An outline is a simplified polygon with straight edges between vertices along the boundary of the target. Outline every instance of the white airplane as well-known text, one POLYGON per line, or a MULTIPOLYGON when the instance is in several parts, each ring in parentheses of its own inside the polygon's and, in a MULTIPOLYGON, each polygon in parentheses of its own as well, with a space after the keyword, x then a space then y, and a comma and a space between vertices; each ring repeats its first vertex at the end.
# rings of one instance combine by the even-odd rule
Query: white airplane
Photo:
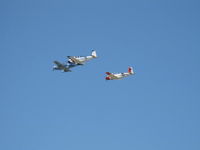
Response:
POLYGON ((130 67, 129 66, 128 71, 127 73, 119 73, 115 74, 108 72, 106 72, 107 75, 105 79, 108 80, 114 80, 123 78, 134 74, 133 69, 134 68, 130 67))
POLYGON ((53 67, 53 71, 56 70, 62 70, 64 72, 71 72, 70 68, 72 68, 78 65, 74 64, 63 64, 57 61, 52 62, 56 65, 54 66, 53 67))
POLYGON ((97 55, 95 50, 93 50, 90 56, 66 56, 69 58, 68 63, 73 64, 79 65, 83 65, 85 62, 90 60, 94 58, 97 58, 97 55))

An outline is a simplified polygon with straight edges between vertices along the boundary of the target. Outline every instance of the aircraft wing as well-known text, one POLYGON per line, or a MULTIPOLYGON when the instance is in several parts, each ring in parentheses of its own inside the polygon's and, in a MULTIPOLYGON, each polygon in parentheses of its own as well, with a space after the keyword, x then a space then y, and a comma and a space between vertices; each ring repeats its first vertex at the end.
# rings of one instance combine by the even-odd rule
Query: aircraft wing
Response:
POLYGON ((72 56, 68 56, 69 59, 76 64, 82 64, 82 62, 77 59, 76 58, 72 56))
POLYGON ((116 78, 118 77, 113 74, 109 72, 106 72, 107 75, 113 79, 118 79, 116 78))
POLYGON ((64 72, 70 72, 72 71, 68 68, 64 68, 64 70, 63 68, 64 72))
POLYGON ((63 67, 63 65, 59 62, 58 61, 54 61, 54 65, 55 64, 59 67, 63 67))
POLYGON ((70 64, 66 67, 71 68, 78 66, 75 64, 70 64))
POLYGON ((106 73, 107 75, 111 75, 113 73, 107 72, 106 73))

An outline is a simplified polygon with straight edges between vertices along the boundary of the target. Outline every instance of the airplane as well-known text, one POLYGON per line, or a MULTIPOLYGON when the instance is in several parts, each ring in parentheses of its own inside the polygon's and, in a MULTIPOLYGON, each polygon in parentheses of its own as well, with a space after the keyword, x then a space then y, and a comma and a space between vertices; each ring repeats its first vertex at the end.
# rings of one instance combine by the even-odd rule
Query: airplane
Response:
POLYGON ((85 62, 98 57, 97 56, 95 49, 94 51, 93 49, 92 52, 90 56, 67 56, 68 58, 68 63, 70 64, 83 65, 85 62))
POLYGON ((119 73, 115 74, 108 72, 106 72, 107 76, 104 78, 107 80, 113 80, 122 79, 123 78, 134 74, 133 69, 134 68, 130 67, 128 68, 128 72, 124 73, 119 73))
POLYGON ((70 69, 78 65, 74 64, 70 63, 72 64, 63 64, 57 61, 52 62, 56 65, 54 66, 53 67, 53 71, 56 70, 62 70, 64 72, 71 72, 71 70, 70 69))

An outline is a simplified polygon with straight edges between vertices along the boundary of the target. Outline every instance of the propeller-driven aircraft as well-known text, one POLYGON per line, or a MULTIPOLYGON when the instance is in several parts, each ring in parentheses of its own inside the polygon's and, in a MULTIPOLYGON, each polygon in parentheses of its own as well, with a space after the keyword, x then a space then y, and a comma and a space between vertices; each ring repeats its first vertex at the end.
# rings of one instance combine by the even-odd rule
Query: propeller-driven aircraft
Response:
MULTIPOLYGON (((54 64, 53 70, 62 70, 64 72, 71 72, 71 70, 70 69, 77 66, 85 64, 85 62, 86 62, 92 59, 97 58, 97 55, 95 50, 92 50, 92 52, 90 56, 67 56, 68 58, 68 63, 61 63, 57 61, 54 61, 55 66, 54 64)), ((134 68, 130 67, 128 68, 128 72, 122 73, 114 73, 106 72, 107 76, 104 78, 107 80, 114 80, 121 79, 123 78, 134 74, 133 69, 134 68)))
POLYGON ((134 74, 133 69, 134 68, 130 67, 128 68, 128 72, 124 73, 119 73, 115 74, 108 72, 106 72, 107 75, 105 79, 108 80, 114 80, 123 78, 134 74))
POLYGON ((62 70, 64 72, 71 72, 71 70, 70 69, 78 65, 72 63, 68 64, 63 64, 57 61, 52 62, 56 65, 54 67, 53 65, 53 70, 62 70))
POLYGON ((85 62, 98 57, 97 56, 97 55, 95 50, 93 50, 90 56, 67 56, 68 58, 68 63, 70 64, 83 65, 85 62))

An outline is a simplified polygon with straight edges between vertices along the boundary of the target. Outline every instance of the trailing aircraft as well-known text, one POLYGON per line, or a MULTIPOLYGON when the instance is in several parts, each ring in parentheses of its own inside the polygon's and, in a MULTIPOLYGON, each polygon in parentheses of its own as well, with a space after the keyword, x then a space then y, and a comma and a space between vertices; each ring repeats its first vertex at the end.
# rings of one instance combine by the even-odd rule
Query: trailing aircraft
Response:
POLYGON ((70 69, 78 65, 72 63, 68 64, 63 64, 57 61, 52 62, 56 65, 53 66, 53 71, 56 70, 62 70, 64 72, 71 72, 71 70, 70 69))
POLYGON ((70 64, 83 65, 85 62, 98 57, 97 56, 95 49, 94 51, 93 49, 92 52, 90 56, 67 56, 68 58, 68 63, 70 64))
POLYGON ((106 72, 107 76, 104 78, 107 80, 114 80, 123 78, 134 74, 133 69, 134 68, 130 67, 128 68, 128 72, 124 73, 118 73, 114 74, 109 72, 106 72))

